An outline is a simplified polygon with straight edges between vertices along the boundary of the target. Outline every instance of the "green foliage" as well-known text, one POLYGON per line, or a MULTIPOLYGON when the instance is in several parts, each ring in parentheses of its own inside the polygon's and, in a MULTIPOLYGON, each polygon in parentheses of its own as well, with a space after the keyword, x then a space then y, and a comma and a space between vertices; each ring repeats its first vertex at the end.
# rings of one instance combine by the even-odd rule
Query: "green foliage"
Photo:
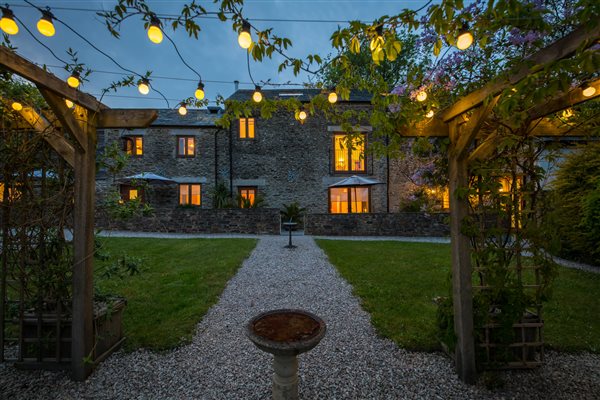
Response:
POLYGON ((300 223, 302 218, 307 208, 300 207, 299 202, 295 201, 287 205, 283 203, 283 209, 281 210, 282 222, 291 222, 300 223))
POLYGON ((219 181, 212 191, 213 207, 218 209, 227 208, 233 208, 234 206, 231 194, 229 190, 223 181, 219 181))

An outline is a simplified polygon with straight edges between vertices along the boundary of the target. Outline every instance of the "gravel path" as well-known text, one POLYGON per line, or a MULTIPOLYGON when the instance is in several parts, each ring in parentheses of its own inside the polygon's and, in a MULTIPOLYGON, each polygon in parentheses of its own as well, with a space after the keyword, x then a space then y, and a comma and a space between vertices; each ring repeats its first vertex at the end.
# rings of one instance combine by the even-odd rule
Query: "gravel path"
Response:
POLYGON ((271 356, 256 349, 243 335, 243 326, 253 316, 265 310, 277 308, 303 308, 320 316, 327 322, 328 332, 322 342, 310 352, 300 356, 300 394, 303 399, 442 399, 518 398, 537 399, 598 398, 600 391, 600 356, 588 354, 574 355, 550 353, 545 366, 534 371, 503 374, 507 384, 501 392, 490 392, 481 385, 467 386, 456 379, 451 362, 440 354, 407 352, 399 348, 390 341, 377 336, 367 314, 351 292, 351 286, 340 277, 311 237, 295 237, 296 250, 283 249, 288 239, 282 236, 261 237, 257 247, 225 289, 220 300, 207 314, 199 325, 192 343, 165 354, 140 351, 126 354, 121 351, 105 361, 85 383, 73 383, 62 373, 17 371, 6 364, 0 364, 0 398, 12 399, 267 399, 270 393, 271 356))

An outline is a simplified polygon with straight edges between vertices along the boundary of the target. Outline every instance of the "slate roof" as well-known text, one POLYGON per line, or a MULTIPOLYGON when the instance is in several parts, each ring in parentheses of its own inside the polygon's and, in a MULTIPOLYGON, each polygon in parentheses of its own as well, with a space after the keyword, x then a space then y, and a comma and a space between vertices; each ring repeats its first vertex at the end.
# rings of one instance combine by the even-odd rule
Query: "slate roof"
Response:
MULTIPOLYGON (((283 99, 296 98, 302 102, 309 102, 311 98, 323 92, 320 89, 261 89, 264 98, 272 100, 279 100, 283 99)), ((365 102, 370 103, 372 96, 369 92, 365 91, 351 91, 348 102, 364 103, 365 102)), ((244 89, 242 90, 238 90, 231 95, 227 100, 246 101, 250 99, 255 90, 248 90, 244 89)), ((340 98, 338 101, 343 102, 340 98)))
POLYGON ((179 114, 177 109, 159 109, 157 118, 151 125, 152 127, 163 126, 175 126, 180 127, 184 126, 195 127, 216 127, 215 121, 221 117, 221 112, 216 113, 212 113, 208 110, 204 109, 188 109, 187 115, 183 116, 179 114))

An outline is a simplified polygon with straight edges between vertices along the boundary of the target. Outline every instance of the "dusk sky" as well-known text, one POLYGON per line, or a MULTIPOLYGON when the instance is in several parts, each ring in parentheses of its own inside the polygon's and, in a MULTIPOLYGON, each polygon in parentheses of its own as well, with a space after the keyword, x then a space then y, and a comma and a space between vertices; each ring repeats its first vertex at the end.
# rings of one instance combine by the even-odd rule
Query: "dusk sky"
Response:
MULTIPOLYGON (((47 0, 31 2, 42 8, 49 6, 54 15, 65 22, 99 48, 112 56, 124 67, 143 74, 148 70, 153 71, 152 85, 167 97, 172 109, 183 99, 192 96, 199 78, 180 61, 171 43, 165 38, 161 44, 154 44, 149 41, 140 16, 128 18, 122 25, 120 39, 113 38, 104 25, 103 20, 92 11, 65 9, 72 8, 100 11, 114 8, 116 1, 47 0)), ((406 8, 417 9, 426 2, 422 0, 385 1, 354 0, 247 0, 243 10, 244 16, 261 29, 273 27, 276 35, 290 38, 294 44, 289 54, 294 57, 303 57, 310 53, 318 53, 324 56, 331 52, 329 37, 341 22, 358 19, 369 22, 385 14, 392 15, 406 8), (330 22, 310 22, 293 20, 317 20, 330 22), (259 19, 272 19, 285 21, 263 21, 259 19)), ((169 27, 166 31, 176 43, 185 60, 200 73, 205 84, 207 98, 213 101, 218 94, 227 97, 234 92, 234 80, 241 81, 240 88, 253 89, 247 72, 246 53, 237 43, 237 34, 232 30, 230 21, 224 22, 211 17, 197 20, 202 29, 197 40, 189 37, 182 28, 173 33, 169 27)), ((102 89, 127 74, 59 23, 55 21, 56 35, 49 38, 40 34, 35 27, 41 13, 23 1, 8 1, 14 13, 40 41, 50 47, 60 59, 71 61, 65 51, 70 47, 77 51, 81 62, 94 71, 80 89, 98 97, 102 89)), ((19 22, 20 32, 10 39, 19 54, 38 64, 46 64, 53 73, 64 79, 68 76, 61 63, 50 52, 35 41, 19 22)), ((123 88, 101 99, 104 103, 113 108, 167 108, 166 102, 153 90, 148 96, 141 96, 135 88, 123 88)), ((276 83, 286 82, 303 83, 310 79, 307 75, 294 77, 291 71, 278 74, 276 69, 282 60, 278 57, 261 63, 251 62, 252 75, 256 81, 269 79, 276 83)), ((147 1, 156 14, 179 14, 182 5, 192 0, 147 1)), ((209 11, 218 10, 212 1, 197 1, 209 11)))

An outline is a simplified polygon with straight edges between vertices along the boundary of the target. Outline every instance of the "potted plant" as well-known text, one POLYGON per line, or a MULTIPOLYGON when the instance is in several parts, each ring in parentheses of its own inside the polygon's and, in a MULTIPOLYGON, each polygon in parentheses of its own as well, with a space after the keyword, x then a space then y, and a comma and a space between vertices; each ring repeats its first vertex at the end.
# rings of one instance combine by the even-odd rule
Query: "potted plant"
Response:
POLYGON ((290 222, 298 224, 297 226, 293 227, 293 230, 297 229, 298 226, 303 226, 303 217, 306 210, 305 208, 301 207, 296 200, 288 205, 283 204, 283 208, 281 211, 281 218, 282 222, 290 222))

